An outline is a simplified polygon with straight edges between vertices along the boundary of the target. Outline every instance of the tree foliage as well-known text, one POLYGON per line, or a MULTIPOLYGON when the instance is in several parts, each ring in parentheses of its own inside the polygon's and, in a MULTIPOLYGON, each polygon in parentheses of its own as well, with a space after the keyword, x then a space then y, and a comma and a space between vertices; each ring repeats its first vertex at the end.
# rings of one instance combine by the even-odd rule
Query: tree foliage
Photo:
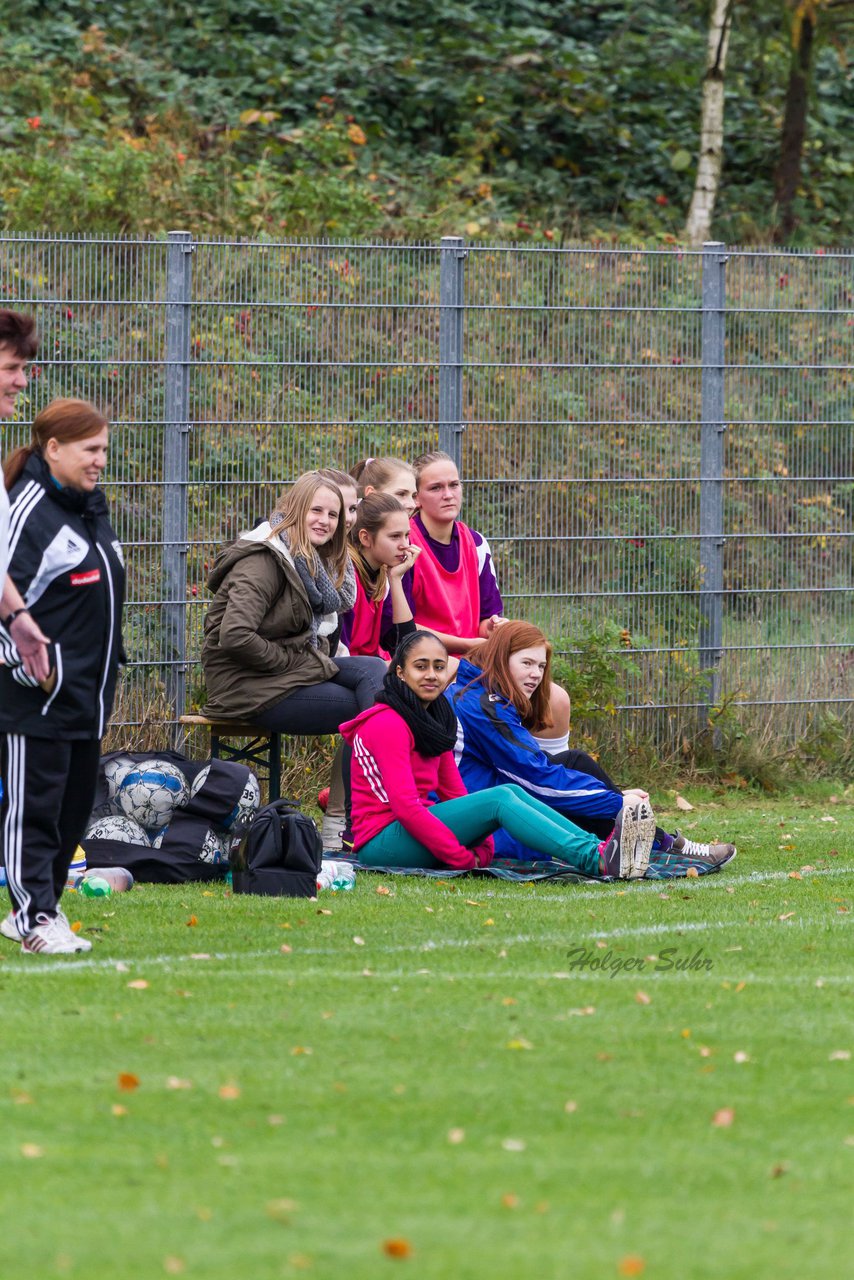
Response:
MULTIPOLYGON (((439 0, 427 7, 402 0, 349 4, 336 0, 106 0, 96 5, 64 0, 23 0, 8 13, 0 50, 4 92, 0 107, 0 219, 13 228, 78 225, 106 230, 159 230, 183 217, 227 233, 432 235, 464 228, 469 235, 674 237, 681 227, 694 184, 707 5, 701 0, 601 0, 557 6, 544 0, 439 0)), ((773 184, 791 56, 782 0, 765 0, 734 26, 730 59, 723 180, 714 231, 721 239, 767 239, 774 231, 773 184)), ((818 49, 800 182, 797 236, 803 242, 842 240, 854 182, 847 147, 853 80, 841 49, 828 40, 818 49)))

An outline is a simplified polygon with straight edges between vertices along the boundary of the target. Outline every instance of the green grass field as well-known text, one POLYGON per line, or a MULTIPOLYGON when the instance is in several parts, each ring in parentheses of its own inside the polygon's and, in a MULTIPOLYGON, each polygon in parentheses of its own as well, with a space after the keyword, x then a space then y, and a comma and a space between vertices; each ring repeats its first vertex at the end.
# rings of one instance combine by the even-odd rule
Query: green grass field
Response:
POLYGON ((101 902, 66 897, 66 910, 96 942, 91 956, 64 960, 23 955, 3 940, 0 955, 4 1075, 0 1103, 5 1215, 0 1261, 1 1280, 140 1280, 172 1274, 216 1280, 292 1277, 582 1280, 642 1275, 651 1280, 817 1280, 850 1274, 854 1138, 852 923, 854 919, 854 788, 838 783, 779 800, 688 791, 697 809, 679 816, 693 834, 736 839, 740 856, 719 876, 627 886, 515 885, 471 876, 451 883, 361 875, 354 891, 310 901, 234 898, 222 888, 144 888, 101 902))

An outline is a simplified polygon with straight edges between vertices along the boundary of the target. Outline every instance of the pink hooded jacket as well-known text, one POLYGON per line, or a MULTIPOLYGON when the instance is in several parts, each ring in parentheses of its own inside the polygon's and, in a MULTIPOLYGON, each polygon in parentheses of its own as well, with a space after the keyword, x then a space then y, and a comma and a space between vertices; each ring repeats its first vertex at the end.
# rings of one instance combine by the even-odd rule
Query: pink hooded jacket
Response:
POLYGON ((443 801, 467 795, 451 751, 432 757, 424 757, 416 751, 412 732, 400 715, 385 704, 377 704, 340 726, 340 732, 353 749, 351 769, 353 847, 358 850, 394 821, 399 821, 409 834, 441 861, 455 869, 469 869, 490 864, 493 856, 493 842, 491 836, 477 846, 477 860, 471 850, 460 844, 453 832, 430 812, 429 793, 434 793, 443 801))

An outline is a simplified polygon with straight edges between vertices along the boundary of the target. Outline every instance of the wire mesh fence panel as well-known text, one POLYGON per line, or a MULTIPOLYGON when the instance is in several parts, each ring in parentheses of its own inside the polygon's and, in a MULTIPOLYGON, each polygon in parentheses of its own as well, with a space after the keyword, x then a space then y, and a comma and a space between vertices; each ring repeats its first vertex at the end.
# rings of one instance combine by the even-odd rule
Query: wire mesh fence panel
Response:
POLYGON ((738 706, 741 715, 798 732, 818 704, 840 711, 854 700, 854 446, 851 348, 854 326, 851 254, 729 250, 679 251, 443 245, 200 242, 177 232, 167 242, 13 236, 0 237, 0 284, 4 304, 34 313, 43 341, 19 420, 5 426, 4 452, 26 437, 33 414, 58 394, 86 397, 105 409, 114 425, 106 491, 130 569, 126 637, 130 661, 116 717, 130 736, 204 699, 199 653, 209 570, 218 549, 268 514, 282 488, 304 470, 387 454, 407 459, 440 444, 458 455, 466 488, 464 519, 489 538, 508 614, 539 622, 571 663, 590 635, 603 635, 621 674, 621 723, 654 724, 672 737, 705 722, 710 702, 738 706))

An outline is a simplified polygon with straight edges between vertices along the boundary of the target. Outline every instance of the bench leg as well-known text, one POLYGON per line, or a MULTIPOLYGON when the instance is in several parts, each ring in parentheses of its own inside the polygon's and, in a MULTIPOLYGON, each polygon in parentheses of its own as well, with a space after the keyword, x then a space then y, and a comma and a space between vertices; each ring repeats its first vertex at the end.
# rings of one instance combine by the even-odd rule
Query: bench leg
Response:
POLYGON ((270 736, 269 754, 268 783, 269 798, 271 802, 281 797, 281 735, 277 732, 272 732, 270 736))

